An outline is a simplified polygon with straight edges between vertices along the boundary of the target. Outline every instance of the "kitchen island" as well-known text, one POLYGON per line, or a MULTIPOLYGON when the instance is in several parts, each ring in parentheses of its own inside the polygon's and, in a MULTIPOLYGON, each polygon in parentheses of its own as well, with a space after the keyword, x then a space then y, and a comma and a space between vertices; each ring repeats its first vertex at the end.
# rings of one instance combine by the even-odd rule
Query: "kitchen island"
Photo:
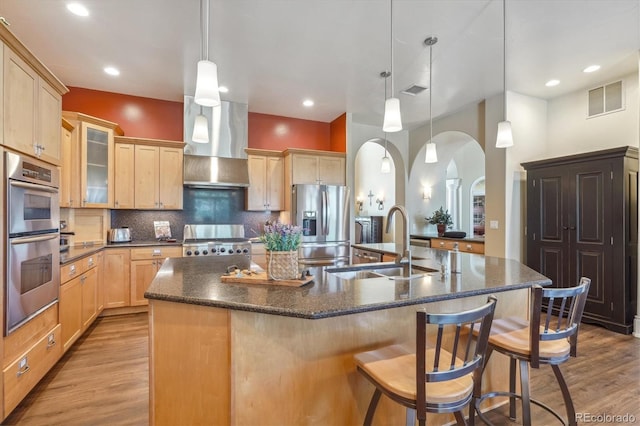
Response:
MULTIPOLYGON (((525 315, 528 304, 528 288, 535 284, 549 285, 549 279, 515 261, 497 258, 462 254, 462 273, 442 276, 440 272, 423 272, 424 276, 411 280, 392 280, 386 277, 360 279, 340 273, 345 269, 338 268, 299 288, 264 285, 222 284, 220 278, 225 269, 204 258, 178 258, 166 260, 145 295, 150 301, 150 418, 152 424, 312 425, 341 425, 362 423, 373 387, 354 370, 353 354, 389 344, 415 342, 415 311, 420 308, 438 313, 470 308, 485 303, 488 294, 498 295, 496 316, 525 315)), ((507 386, 507 361, 496 356, 490 361, 483 385, 487 389, 507 386)), ((382 398, 375 420, 390 424, 403 424, 404 409, 382 398)), ((423 248, 422 258, 413 263, 423 270, 439 270, 442 251, 423 248)), ((445 423, 449 417, 430 416, 433 425, 445 423)), ((384 264, 367 264, 360 267, 371 269, 384 264)))

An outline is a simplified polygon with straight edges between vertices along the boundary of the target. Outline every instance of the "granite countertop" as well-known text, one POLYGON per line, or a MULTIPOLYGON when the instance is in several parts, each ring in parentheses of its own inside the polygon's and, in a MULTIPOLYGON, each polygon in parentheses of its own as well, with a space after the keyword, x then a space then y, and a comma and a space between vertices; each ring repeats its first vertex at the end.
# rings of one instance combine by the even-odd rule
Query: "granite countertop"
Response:
POLYGON ((410 239, 420 239, 424 240, 439 239, 457 241, 477 242, 482 243, 486 242, 484 237, 475 237, 455 238, 440 236, 436 234, 410 234, 410 239))
POLYGON ((440 264, 449 260, 449 252, 421 247, 420 253, 423 258, 413 261, 413 274, 424 273, 421 277, 410 280, 393 280, 387 277, 369 278, 364 279, 340 277, 341 271, 348 275, 348 270, 365 270, 392 266, 394 263, 372 263, 342 268, 327 268, 323 274, 304 286, 292 287, 273 285, 254 285, 221 283, 220 277, 225 271, 224 265, 209 262, 206 258, 174 258, 166 260, 145 294, 146 299, 159 300, 255 312, 308 319, 318 319, 397 307, 527 288, 533 285, 551 285, 551 280, 514 260, 460 253, 462 273, 440 275, 440 264))
MULTIPOLYGON (((363 250, 368 251, 395 256, 398 253, 402 253, 402 245, 394 243, 365 243, 361 244, 352 244, 351 247, 363 250)), ((410 246, 411 255, 412 259, 422 259, 428 257, 431 252, 429 248, 424 247, 410 246)))
POLYGON ((95 245, 83 247, 85 246, 70 247, 65 251, 60 253, 60 264, 63 265, 74 261, 85 256, 93 254, 105 248, 105 245, 95 245))
POLYGON ((60 253, 60 264, 63 265, 74 261, 85 256, 90 255, 106 248, 127 248, 151 246, 182 246, 182 241, 171 242, 152 240, 147 241, 136 241, 121 243, 111 243, 104 245, 101 244, 88 246, 78 246, 70 247, 65 251, 60 253))

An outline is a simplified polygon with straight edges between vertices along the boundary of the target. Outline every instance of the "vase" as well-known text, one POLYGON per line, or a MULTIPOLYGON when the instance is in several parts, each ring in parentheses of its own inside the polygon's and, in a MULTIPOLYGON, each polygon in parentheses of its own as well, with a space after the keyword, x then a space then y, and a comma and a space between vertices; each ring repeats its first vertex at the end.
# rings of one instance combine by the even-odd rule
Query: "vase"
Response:
POLYGON ((441 237, 443 236, 446 229, 446 224, 437 224, 437 228, 438 236, 441 237))
POLYGON ((298 251, 267 251, 267 270, 269 278, 276 280, 290 280, 299 278, 298 261, 298 251))

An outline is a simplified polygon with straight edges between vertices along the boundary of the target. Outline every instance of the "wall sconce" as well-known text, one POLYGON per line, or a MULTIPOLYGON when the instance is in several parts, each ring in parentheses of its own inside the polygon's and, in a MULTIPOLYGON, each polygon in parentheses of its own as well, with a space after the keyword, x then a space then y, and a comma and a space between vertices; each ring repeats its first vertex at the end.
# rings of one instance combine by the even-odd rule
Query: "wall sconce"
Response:
POLYGON ((423 187, 423 199, 428 200, 430 200, 432 196, 432 189, 430 186, 427 186, 423 187))
POLYGON ((383 210, 384 208, 384 203, 383 205, 384 200, 382 198, 378 198, 377 197, 376 202, 378 206, 378 210, 383 210))

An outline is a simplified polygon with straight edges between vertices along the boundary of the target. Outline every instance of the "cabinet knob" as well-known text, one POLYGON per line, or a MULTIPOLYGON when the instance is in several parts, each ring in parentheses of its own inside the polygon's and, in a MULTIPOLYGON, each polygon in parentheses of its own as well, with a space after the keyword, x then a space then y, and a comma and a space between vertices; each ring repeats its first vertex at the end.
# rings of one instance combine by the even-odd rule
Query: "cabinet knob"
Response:
POLYGON ((26 373, 30 370, 30 368, 28 364, 28 359, 25 355, 25 357, 21 359, 19 363, 19 367, 16 373, 16 376, 19 377, 26 373))
POLYGON ((48 337, 47 345, 47 349, 49 349, 55 346, 56 344, 55 336, 52 332, 48 337))
POLYGON ((467 244, 466 247, 467 250, 471 251, 473 247, 472 246, 471 244, 467 244))

